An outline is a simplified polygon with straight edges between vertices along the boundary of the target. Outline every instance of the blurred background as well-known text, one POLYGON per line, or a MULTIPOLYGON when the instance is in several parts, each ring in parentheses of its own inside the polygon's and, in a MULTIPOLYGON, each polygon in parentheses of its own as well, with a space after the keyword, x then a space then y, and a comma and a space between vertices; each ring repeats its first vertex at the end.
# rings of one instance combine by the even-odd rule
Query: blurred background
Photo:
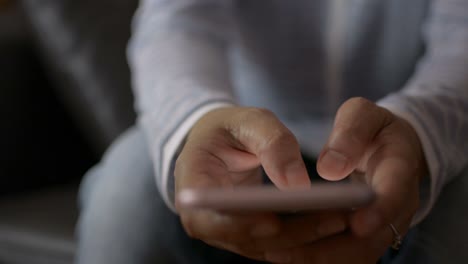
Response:
POLYGON ((103 151, 113 139, 134 122, 129 72, 125 54, 126 44, 130 35, 131 18, 137 6, 137 0, 0 0, 0 117, 2 121, 0 125, 0 264, 19 263, 72 263, 75 248, 74 227, 77 219, 78 209, 76 197, 80 179, 85 171, 97 162, 103 151))

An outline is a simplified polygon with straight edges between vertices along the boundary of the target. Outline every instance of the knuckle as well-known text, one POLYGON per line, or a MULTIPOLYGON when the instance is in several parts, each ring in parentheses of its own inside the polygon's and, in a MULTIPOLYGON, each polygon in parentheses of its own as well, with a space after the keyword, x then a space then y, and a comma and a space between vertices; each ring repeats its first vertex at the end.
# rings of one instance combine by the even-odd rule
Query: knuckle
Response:
POLYGON ((281 146, 286 146, 290 148, 294 147, 299 145, 297 140, 293 134, 288 130, 280 128, 278 128, 270 132, 270 134, 266 137, 264 139, 260 146, 260 149, 265 151, 269 151, 271 149, 275 149, 283 147, 281 146))
POLYGON ((345 102, 345 105, 362 108, 370 108, 375 106, 375 104, 369 100, 362 97, 352 97, 345 102))
POLYGON ((347 112, 351 112, 360 113, 375 121, 380 121, 386 124, 394 120, 393 115, 388 109, 379 106, 372 101, 362 97, 352 97, 343 104, 338 111, 338 115, 342 115, 347 112))
POLYGON ((276 129, 272 130, 270 136, 266 138, 267 140, 266 142, 270 145, 275 145, 279 144, 284 145, 286 144, 291 145, 298 145, 298 142, 296 138, 293 133, 284 127, 277 127, 276 129))
POLYGON ((227 128, 234 137, 237 138, 241 135, 243 130, 239 127, 243 127, 245 128, 257 126, 260 124, 276 122, 277 119, 273 112, 267 109, 262 108, 248 107, 249 108, 244 108, 231 117, 231 121, 227 128))
POLYGON ((270 118, 275 117, 274 113, 273 112, 269 110, 264 108, 260 108, 250 107, 251 108, 246 108, 246 110, 242 112, 243 117, 248 120, 255 120, 267 117, 270 118))
POLYGON ((274 114, 271 110, 264 108, 251 108, 251 111, 260 115, 272 117, 275 116, 274 114))
POLYGON ((288 133, 280 129, 276 129, 272 131, 271 132, 265 139, 264 144, 266 146, 276 145, 282 142, 290 140, 289 137, 288 133))
POLYGON ((362 97, 353 97, 344 102, 338 110, 337 115, 338 116, 345 116, 349 113, 351 112, 358 113, 368 114, 372 113, 369 111, 377 111, 377 105, 371 101, 368 100, 362 97))

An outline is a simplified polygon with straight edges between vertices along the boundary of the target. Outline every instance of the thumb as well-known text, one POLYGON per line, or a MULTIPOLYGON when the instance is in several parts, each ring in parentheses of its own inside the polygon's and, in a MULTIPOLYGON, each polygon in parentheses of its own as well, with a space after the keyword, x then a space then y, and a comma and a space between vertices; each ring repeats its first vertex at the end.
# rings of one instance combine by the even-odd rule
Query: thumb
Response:
POLYGON ((356 169, 373 140, 379 132, 390 120, 391 116, 388 111, 363 98, 353 98, 346 101, 339 109, 336 115, 334 126, 329 138, 320 155, 317 164, 317 170, 320 176, 328 180, 336 181, 344 178, 356 169))

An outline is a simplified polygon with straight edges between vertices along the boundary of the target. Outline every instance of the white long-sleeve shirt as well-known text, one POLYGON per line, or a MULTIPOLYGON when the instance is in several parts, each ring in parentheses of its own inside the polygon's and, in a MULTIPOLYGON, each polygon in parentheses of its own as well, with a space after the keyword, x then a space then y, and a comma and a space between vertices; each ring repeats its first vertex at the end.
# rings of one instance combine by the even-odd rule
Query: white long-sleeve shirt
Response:
POLYGON ((329 133, 334 113, 340 103, 352 96, 362 96, 375 101, 410 122, 420 137, 430 171, 430 179, 422 189, 422 205, 415 218, 418 223, 430 210, 444 185, 456 176, 468 163, 468 0, 317 0, 313 1, 303 0, 288 1, 278 0, 253 1, 239 0, 143 0, 135 18, 134 33, 128 50, 140 122, 146 133, 153 159, 157 185, 169 207, 173 208, 174 196, 173 160, 189 129, 204 113, 226 104, 232 104, 264 107, 273 111, 295 134, 306 154, 313 155, 318 154, 329 133))

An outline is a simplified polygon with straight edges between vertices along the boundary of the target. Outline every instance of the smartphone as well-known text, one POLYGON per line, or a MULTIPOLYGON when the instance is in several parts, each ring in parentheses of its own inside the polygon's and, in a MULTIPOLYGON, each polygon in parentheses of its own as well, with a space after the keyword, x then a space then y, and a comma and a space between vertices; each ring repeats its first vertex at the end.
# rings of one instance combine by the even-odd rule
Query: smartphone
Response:
POLYGON ((352 209, 362 207, 371 203, 375 198, 375 194, 371 188, 365 184, 345 183, 316 183, 307 189, 302 189, 280 190, 273 186, 239 187, 227 189, 223 188, 199 189, 186 189, 179 192, 178 197, 179 205, 184 209, 209 209, 227 211, 235 211, 239 212, 252 211, 295 212, 303 211, 337 209, 352 209))

